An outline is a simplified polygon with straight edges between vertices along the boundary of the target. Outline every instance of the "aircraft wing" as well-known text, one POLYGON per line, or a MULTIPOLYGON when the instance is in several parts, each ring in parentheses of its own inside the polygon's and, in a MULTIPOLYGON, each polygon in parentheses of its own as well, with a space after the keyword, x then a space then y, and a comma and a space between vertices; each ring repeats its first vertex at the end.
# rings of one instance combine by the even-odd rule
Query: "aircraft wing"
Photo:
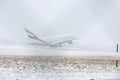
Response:
POLYGON ((61 39, 54 40, 48 43, 51 45, 54 46, 61 46, 63 44, 67 43, 71 44, 73 42, 74 38, 70 36, 64 36, 66 37, 62 37, 61 39))

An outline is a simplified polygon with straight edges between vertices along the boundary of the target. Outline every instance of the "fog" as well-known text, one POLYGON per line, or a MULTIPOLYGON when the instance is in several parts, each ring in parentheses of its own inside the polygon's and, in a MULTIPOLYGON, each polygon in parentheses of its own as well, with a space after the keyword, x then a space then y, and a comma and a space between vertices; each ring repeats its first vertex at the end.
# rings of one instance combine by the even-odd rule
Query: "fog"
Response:
POLYGON ((79 48, 82 50, 91 51, 115 51, 115 47, 117 43, 120 44, 120 35, 119 37, 120 31, 120 4, 119 6, 120 2, 119 0, 0 0, 0 47, 3 48, 1 47, 15 46, 24 45, 28 40, 26 33, 23 28, 26 28, 37 34, 37 35, 42 38, 49 36, 60 35, 64 34, 75 33, 79 39, 75 44, 73 44, 75 48, 79 48))

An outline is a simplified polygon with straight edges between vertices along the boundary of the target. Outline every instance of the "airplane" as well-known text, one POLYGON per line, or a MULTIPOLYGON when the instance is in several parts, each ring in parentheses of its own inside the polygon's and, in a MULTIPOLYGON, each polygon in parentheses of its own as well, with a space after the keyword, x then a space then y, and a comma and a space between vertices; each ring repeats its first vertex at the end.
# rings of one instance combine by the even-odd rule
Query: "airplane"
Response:
POLYGON ((28 35, 28 37, 32 40, 34 40, 34 42, 28 44, 40 46, 46 46, 55 47, 59 47, 63 46, 61 45, 67 43, 69 44, 72 44, 73 42, 73 40, 77 40, 76 36, 74 35, 65 35, 55 36, 50 38, 50 37, 44 39, 44 40, 40 38, 37 36, 35 36, 37 35, 27 29, 25 28, 24 28, 28 35))

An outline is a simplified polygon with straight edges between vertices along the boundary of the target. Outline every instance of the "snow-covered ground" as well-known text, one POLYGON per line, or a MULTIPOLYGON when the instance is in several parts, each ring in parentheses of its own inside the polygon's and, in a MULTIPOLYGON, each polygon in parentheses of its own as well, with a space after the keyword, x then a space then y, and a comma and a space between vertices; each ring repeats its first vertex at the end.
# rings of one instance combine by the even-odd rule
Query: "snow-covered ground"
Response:
POLYGON ((28 72, 22 71, 24 72, 18 72, 14 70, 10 69, 4 69, 0 70, 1 72, 2 70, 2 74, 0 76, 0 80, 94 80, 92 79, 97 80, 120 80, 120 74, 118 73, 93 73, 79 72, 65 72, 61 73, 51 72, 44 73, 40 72, 28 72))
MULTIPOLYGON (((114 56, 79 56, 73 55, 69 56, 65 55, 57 56, 59 55, 49 56, 40 55, 32 56, 34 55, 29 56, 21 55, 1 55, 0 58, 0 80, 120 80, 120 65, 117 69, 115 66, 115 60, 114 56)), ((120 64, 120 61, 119 62, 120 64)))

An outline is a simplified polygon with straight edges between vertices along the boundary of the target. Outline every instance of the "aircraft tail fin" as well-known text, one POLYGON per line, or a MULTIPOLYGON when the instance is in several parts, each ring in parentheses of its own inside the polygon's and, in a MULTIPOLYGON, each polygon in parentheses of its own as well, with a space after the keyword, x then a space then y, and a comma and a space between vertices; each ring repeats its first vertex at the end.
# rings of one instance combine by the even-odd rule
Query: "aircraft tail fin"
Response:
POLYGON ((31 39, 37 40, 45 44, 47 44, 46 41, 43 40, 38 37, 33 33, 25 28, 24 28, 27 33, 28 33, 28 37, 31 39))

